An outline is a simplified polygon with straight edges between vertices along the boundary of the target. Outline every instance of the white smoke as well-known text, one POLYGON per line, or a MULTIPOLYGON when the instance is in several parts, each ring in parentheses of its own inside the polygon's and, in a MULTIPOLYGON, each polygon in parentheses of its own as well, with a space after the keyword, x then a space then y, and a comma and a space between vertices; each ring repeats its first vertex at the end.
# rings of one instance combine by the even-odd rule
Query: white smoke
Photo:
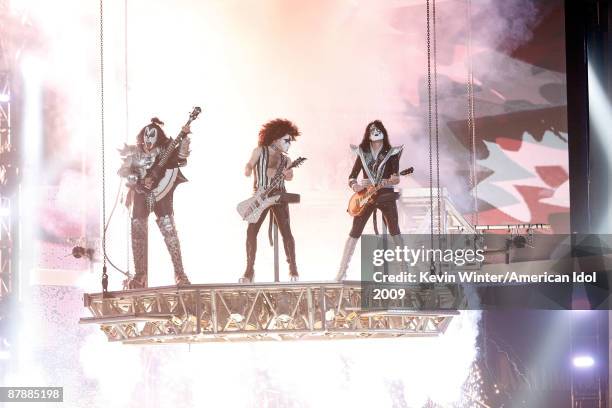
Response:
MULTIPOLYGON (((326 1, 191 1, 129 0, 127 4, 127 73, 124 58, 125 3, 105 1, 105 99, 107 159, 108 203, 113 201, 118 160, 114 152, 127 138, 132 143, 138 130, 154 115, 165 121, 168 134, 176 134, 193 105, 201 105, 205 110, 193 127, 192 157, 185 173, 191 181, 177 190, 175 202, 187 270, 193 282, 234 282, 242 274, 245 226, 234 212, 235 203, 249 195, 250 182, 241 175, 261 123, 276 117, 289 117, 303 132, 290 154, 309 157, 288 188, 302 194, 302 203, 291 210, 298 251, 298 262, 303 280, 332 279, 350 219, 343 210, 348 195, 345 183, 352 161, 347 144, 359 142, 366 124, 377 117, 385 123, 393 143, 408 145, 401 164, 418 168, 414 180, 404 185, 426 185, 428 176, 425 11, 420 1, 358 2, 350 0, 326 1), (126 72, 129 119, 126 123, 126 72)), ((398 384, 409 406, 421 406, 429 398, 444 405, 456 400, 475 355, 478 313, 463 312, 441 338, 334 342, 202 345, 143 348, 106 343, 101 332, 88 339, 81 350, 80 364, 86 376, 96 383, 96 406, 140 406, 139 394, 145 390, 147 406, 327 406, 332 405, 391 406, 393 384, 398 384)), ((98 184, 99 108, 98 3, 66 0, 12 0, 13 9, 25 13, 39 31, 39 48, 23 51, 33 53, 44 63, 46 86, 61 95, 63 121, 58 121, 66 155, 55 158, 57 167, 81 161, 91 184, 98 184)), ((438 1, 438 64, 440 76, 440 118, 445 121, 466 118, 467 99, 452 92, 458 86, 464 86, 467 75, 465 1, 438 1)), ((474 2, 474 53, 507 51, 527 40, 536 14, 534 0, 501 1, 474 2)), ((465 185, 455 174, 465 168, 466 154, 442 123, 442 185, 465 185)), ((150 227, 150 285, 171 283, 170 263, 158 232, 150 227)), ((119 261, 126 256, 125 213, 119 212, 109 233, 109 254, 119 261)), ((271 250, 260 244, 256 277, 261 280, 271 279, 271 250)), ((496 80, 497 64, 478 65, 477 77, 496 80)), ((121 276, 111 273, 111 289, 120 289, 121 276)), ((98 197, 83 197, 84 206, 95 207, 98 197)), ((98 286, 87 286, 87 291, 99 291, 98 286)))
POLYGON ((88 380, 93 380, 97 385, 96 406, 111 405, 115 407, 139 407, 145 400, 148 407, 174 406, 180 408, 205 406, 250 407, 314 407, 329 406, 374 407, 393 406, 393 399, 404 399, 408 407, 421 407, 429 400, 446 407, 460 400, 462 387, 476 354, 476 340, 480 312, 464 312, 451 323, 445 336, 430 338, 361 340, 252 343, 218 343, 186 345, 132 346, 104 343, 100 334, 93 335, 81 350, 81 357, 88 380))

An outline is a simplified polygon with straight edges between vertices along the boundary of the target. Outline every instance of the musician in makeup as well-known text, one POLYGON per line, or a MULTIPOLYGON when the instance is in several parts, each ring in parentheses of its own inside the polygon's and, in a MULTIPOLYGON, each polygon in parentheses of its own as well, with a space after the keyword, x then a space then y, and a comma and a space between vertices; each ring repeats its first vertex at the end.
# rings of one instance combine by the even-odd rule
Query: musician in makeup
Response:
MULTIPOLYGON (((290 121, 285 119, 275 119, 263 125, 258 136, 258 145, 253 151, 245 167, 245 176, 249 177, 253 175, 253 187, 255 192, 264 190, 273 187, 270 196, 277 194, 282 195, 285 191, 285 182, 293 179, 292 161, 287 154, 292 142, 300 135, 299 129, 290 121)), ((282 201, 267 208, 255 222, 249 222, 247 229, 246 246, 246 269, 240 282, 248 283, 253 281, 254 273, 254 266, 257 250, 257 236, 261 226, 267 214, 271 212, 282 236, 286 258, 288 263, 290 279, 295 282, 299 276, 296 263, 295 246, 295 241, 291 231, 289 205, 282 201)))
POLYGON ((189 285, 190 281, 184 271, 180 244, 174 219, 173 202, 174 191, 179 184, 187 181, 179 168, 186 166, 189 153, 190 140, 187 135, 191 132, 188 124, 181 129, 184 136, 175 151, 170 152, 165 165, 161 167, 156 165, 168 151, 173 139, 167 137, 162 127, 164 123, 157 118, 152 118, 150 123, 142 128, 138 134, 136 145, 126 145, 120 152, 123 162, 118 174, 126 179, 129 191, 126 197, 126 203, 131 209, 131 240, 134 263, 135 275, 128 283, 129 289, 148 287, 148 216, 153 211, 156 216, 156 222, 162 234, 174 268, 174 277, 177 285, 189 285), (157 184, 154 179, 160 179, 157 184))
POLYGON ((348 178, 348 185, 353 192, 358 193, 373 185, 381 187, 376 193, 372 204, 366 206, 360 214, 353 217, 352 227, 346 240, 339 269, 335 280, 339 281, 344 279, 351 259, 358 241, 370 216, 374 213, 374 224, 376 230, 375 211, 381 210, 384 221, 394 242, 398 245, 403 246, 401 239, 396 201, 398 196, 392 187, 400 182, 399 171, 400 157, 404 146, 392 146, 389 141, 389 136, 381 120, 376 120, 367 124, 361 143, 357 146, 351 145, 351 149, 356 156, 356 160, 348 178), (358 179, 360 172, 363 179, 358 179))

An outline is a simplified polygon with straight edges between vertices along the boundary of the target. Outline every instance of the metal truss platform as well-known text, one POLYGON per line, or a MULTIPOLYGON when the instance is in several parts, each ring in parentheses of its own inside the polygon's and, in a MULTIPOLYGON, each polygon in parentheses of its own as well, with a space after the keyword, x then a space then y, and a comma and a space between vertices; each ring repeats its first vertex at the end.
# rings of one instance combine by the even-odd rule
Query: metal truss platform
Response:
POLYGON ((455 233, 472 234, 476 233, 476 229, 461 213, 452 200, 446 188, 442 188, 440 192, 440 215, 441 219, 437 221, 438 214, 437 207, 438 206, 437 197, 434 197, 433 206, 430 196, 430 192, 429 188, 409 188, 401 191, 401 197, 398 203, 401 231, 405 234, 428 234, 431 230, 431 214, 432 210, 434 214, 435 225, 440 225, 440 233, 444 234, 455 233))
POLYGON ((116 292, 89 294, 84 295, 85 305, 94 316, 80 319, 81 324, 98 324, 109 340, 133 344, 192 343, 222 341, 246 341, 379 338, 436 336, 443 334, 457 312, 456 298, 450 289, 408 289, 402 306, 410 309, 399 310, 396 304, 387 304, 381 311, 361 311, 361 283, 353 281, 339 282, 315 282, 255 284, 193 285, 182 287, 171 286, 116 292))

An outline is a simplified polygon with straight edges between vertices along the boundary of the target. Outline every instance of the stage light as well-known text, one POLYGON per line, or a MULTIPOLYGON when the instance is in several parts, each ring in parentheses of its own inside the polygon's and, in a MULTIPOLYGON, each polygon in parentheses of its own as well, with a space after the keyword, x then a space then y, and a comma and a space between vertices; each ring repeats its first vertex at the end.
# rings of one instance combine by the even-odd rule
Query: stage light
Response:
POLYGON ((230 315, 230 319, 236 323, 241 323, 244 319, 245 317, 242 315, 238 313, 233 313, 231 314, 230 315))
POLYGON ((524 248, 527 242, 527 240, 524 236, 520 235, 518 235, 513 238, 513 245, 517 248, 524 248))
MULTIPOLYGON (((591 126, 595 128, 602 137, 607 134, 612 125, 612 105, 609 100, 606 89, 596 71, 589 62, 588 67, 588 81, 589 115, 591 126)), ((597 229, 594 233, 608 233, 612 225, 612 211, 608 211, 607 217, 606 221, 598 224, 597 229)), ((612 145, 609 143, 603 143, 602 145, 609 162, 612 157, 612 145)))
POLYGON ((10 102, 10 98, 9 94, 4 93, 0 93, 0 103, 10 102))
POLYGON ((72 248, 72 255, 73 257, 78 259, 82 257, 85 257, 92 261, 95 251, 95 250, 91 248, 85 248, 80 246, 76 246, 72 248))
POLYGON ((590 356, 585 355, 581 355, 579 356, 575 356, 573 359, 573 365, 577 368, 588 368, 594 366, 595 363, 593 358, 590 356))

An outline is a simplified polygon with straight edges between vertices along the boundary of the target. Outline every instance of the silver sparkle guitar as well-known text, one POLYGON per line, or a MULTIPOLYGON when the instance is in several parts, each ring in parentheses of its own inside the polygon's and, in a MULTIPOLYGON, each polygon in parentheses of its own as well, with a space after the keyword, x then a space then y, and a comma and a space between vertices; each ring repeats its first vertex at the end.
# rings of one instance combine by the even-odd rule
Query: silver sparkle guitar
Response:
MULTIPOLYGON (((284 177, 282 173, 275 177, 267 188, 259 188, 252 197, 239 203, 237 206, 237 211, 243 220, 253 223, 257 222, 263 213, 271 206, 277 204, 280 198, 280 194, 270 195, 272 191, 279 187, 284 177)), ((289 166, 288 165, 287 170, 300 166, 307 158, 299 157, 289 166)))

